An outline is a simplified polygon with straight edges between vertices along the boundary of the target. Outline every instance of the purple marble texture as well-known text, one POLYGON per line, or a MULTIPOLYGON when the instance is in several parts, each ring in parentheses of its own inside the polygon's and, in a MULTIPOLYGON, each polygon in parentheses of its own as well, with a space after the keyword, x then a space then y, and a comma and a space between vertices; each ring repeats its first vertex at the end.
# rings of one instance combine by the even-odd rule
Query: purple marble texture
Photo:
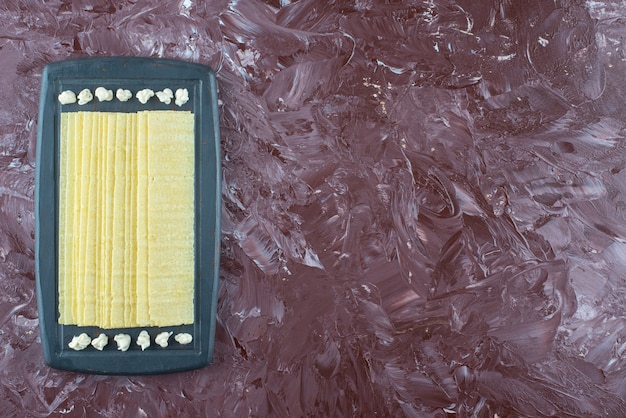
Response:
POLYGON ((0 4, 0 416, 131 417, 400 416, 419 417, 626 417, 626 315, 626 6, 622 1, 400 0, 273 1, 4 0, 0 4), (105 55, 134 55, 184 59, 214 67, 219 81, 223 162, 222 261, 214 365, 190 372, 148 377, 92 376, 53 370, 44 365, 39 338, 33 256, 34 235, 33 200, 36 127, 41 73, 46 63, 62 59, 105 55))

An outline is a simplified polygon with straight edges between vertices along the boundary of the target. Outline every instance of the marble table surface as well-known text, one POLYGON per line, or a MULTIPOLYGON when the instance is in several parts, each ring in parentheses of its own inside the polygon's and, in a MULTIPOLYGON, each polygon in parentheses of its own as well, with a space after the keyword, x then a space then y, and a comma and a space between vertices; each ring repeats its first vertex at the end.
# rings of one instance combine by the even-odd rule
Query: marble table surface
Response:
POLYGON ((321 0, 180 0, 9 0, 0 3, 0 412, 1 416, 192 417, 408 416, 412 417, 519 416, 626 416, 626 110, 626 5, 621 1, 321 0), (221 260, 217 332, 213 365, 195 371, 155 376, 99 376, 53 370, 43 363, 35 292, 33 200, 38 101, 42 69, 49 62, 70 58, 113 55, 164 57, 202 63, 215 69, 219 85, 223 173, 221 260))

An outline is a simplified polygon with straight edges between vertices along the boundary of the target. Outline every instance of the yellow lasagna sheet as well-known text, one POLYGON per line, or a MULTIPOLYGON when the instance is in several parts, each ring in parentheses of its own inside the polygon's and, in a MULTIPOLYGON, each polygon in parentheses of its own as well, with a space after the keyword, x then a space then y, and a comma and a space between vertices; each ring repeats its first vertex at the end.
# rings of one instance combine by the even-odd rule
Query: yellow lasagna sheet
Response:
POLYGON ((113 328, 191 324, 194 320, 194 279, 195 275, 194 238, 194 163, 195 157, 194 114, 182 111, 142 111, 135 113, 100 112, 82 112, 62 113, 60 131, 59 222, 59 323, 113 328))

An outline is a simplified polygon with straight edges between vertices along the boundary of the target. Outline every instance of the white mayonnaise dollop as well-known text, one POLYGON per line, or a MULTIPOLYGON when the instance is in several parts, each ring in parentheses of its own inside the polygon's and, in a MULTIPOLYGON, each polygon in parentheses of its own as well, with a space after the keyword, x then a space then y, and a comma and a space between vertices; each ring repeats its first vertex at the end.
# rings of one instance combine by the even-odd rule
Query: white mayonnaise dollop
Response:
POLYGON ((143 351, 150 346, 151 342, 150 341, 150 337, 147 331, 143 330, 144 331, 141 331, 137 339, 136 344, 140 346, 142 350, 143 351))
POLYGON ((98 99, 100 102, 105 101, 111 101, 113 97, 113 91, 109 89, 107 89, 103 87, 97 87, 95 91, 95 95, 98 99))
POLYGON ((91 341, 91 345, 95 348, 100 351, 108 344, 108 337, 103 333, 102 332, 99 336, 91 341))
POLYGON ((76 102, 76 96, 74 92, 70 90, 66 90, 64 91, 58 95, 58 100, 61 104, 65 105, 68 104, 72 104, 76 102))
POLYGON ((180 333, 175 336, 175 339, 179 344, 184 345, 191 343, 193 339, 192 335, 188 333, 180 333))
POLYGON ((170 104, 172 99, 174 95, 171 89, 167 88, 165 88, 165 89, 156 93, 157 98, 163 103, 168 104, 170 104))
POLYGON ((85 333, 83 333, 77 336, 74 336, 72 340, 68 345, 71 349, 78 351, 85 349, 91 342, 91 338, 85 333))
POLYGON ((169 338, 173 333, 174 332, 162 332, 157 335, 154 342, 163 348, 165 348, 168 346, 168 342, 169 338))
POLYGON ((123 352, 127 351, 130 345, 131 339, 130 335, 126 334, 119 334, 115 335, 114 340, 117 344, 117 348, 118 350, 123 352))
POLYGON ((124 102, 128 101, 131 97, 132 99, 132 94, 130 90, 119 88, 116 92, 116 96, 119 101, 124 102))
POLYGON ((89 89, 83 89, 78 95, 78 103, 79 105, 83 105, 88 103, 93 99, 93 95, 89 89))
POLYGON ((154 91, 150 89, 144 89, 139 91, 135 94, 140 103, 145 104, 147 103, 150 98, 154 96, 154 91))
POLYGON ((179 107, 188 102, 189 98, 188 94, 188 90, 185 88, 179 88, 178 90, 177 88, 175 95, 176 99, 175 100, 175 104, 179 107))

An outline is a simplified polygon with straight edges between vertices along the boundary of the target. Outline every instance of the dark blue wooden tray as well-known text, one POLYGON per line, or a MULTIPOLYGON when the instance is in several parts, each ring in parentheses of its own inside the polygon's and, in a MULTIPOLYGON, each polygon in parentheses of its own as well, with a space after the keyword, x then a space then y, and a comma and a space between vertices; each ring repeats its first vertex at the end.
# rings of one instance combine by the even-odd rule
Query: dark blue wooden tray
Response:
POLYGON ((173 60, 131 57, 102 57, 62 61, 49 64, 43 71, 38 127, 35 205, 35 252, 38 306, 42 345, 46 363, 55 368, 87 373, 110 374, 152 374, 180 371, 203 367, 211 361, 213 352, 219 267, 221 198, 220 149, 216 80, 212 69, 202 65, 173 60), (185 326, 111 329, 62 325, 58 323, 58 272, 59 136, 61 107, 64 112, 82 110, 128 112, 140 110, 172 109, 174 105, 165 105, 154 98, 144 106, 134 98, 127 102, 100 102, 96 99, 85 105, 61 105, 57 99, 59 93, 68 89, 77 93, 85 87, 93 91, 100 86, 115 90, 120 86, 134 93, 148 87, 156 91, 166 87, 184 87, 188 89, 190 101, 177 109, 193 111, 195 118, 195 309, 194 324, 185 326), (109 343, 101 352, 90 346, 79 352, 67 347, 72 337, 83 332, 94 338, 102 332, 109 336, 109 343), (185 332, 193 334, 193 343, 181 346, 171 338, 168 348, 162 348, 154 343, 154 337, 161 331, 185 332), (122 332, 132 336, 131 346, 127 352, 118 351, 112 336, 122 332), (137 335, 145 328, 151 336, 152 345, 143 352, 135 343, 137 335))

